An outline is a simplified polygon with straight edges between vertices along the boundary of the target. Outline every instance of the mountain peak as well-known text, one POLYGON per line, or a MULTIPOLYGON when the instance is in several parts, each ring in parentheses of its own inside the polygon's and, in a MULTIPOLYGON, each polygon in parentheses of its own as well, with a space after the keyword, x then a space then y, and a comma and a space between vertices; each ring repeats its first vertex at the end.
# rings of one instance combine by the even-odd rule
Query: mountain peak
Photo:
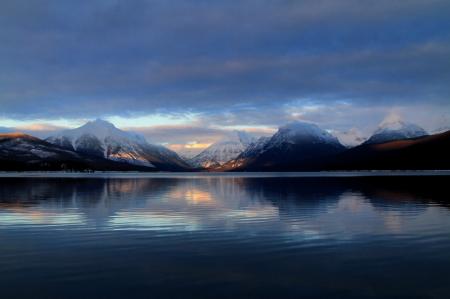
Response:
POLYGON ((94 136, 104 143, 105 138, 113 138, 123 140, 132 140, 133 142, 146 143, 145 138, 138 134, 121 130, 112 123, 108 121, 99 118, 88 122, 78 128, 65 130, 58 133, 51 137, 67 137, 69 140, 74 141, 78 139, 84 135, 94 136))
POLYGON ((295 121, 280 127, 279 129, 283 131, 292 131, 298 133, 310 133, 317 132, 318 130, 322 130, 315 124, 307 122, 299 121, 295 121))
POLYGON ((424 129, 419 126, 415 124, 406 122, 401 119, 397 114, 390 114, 383 120, 375 131, 373 135, 365 142, 367 144, 382 143, 390 141, 406 139, 414 138, 418 137, 427 136, 428 134, 424 129))
POLYGON ((119 130, 114 124, 108 121, 98 118, 92 121, 89 121, 79 128, 92 128, 112 130, 119 130))
POLYGON ((318 140, 325 142, 339 143, 336 137, 331 134, 325 130, 321 129, 318 125, 312 123, 299 121, 295 121, 287 124, 279 128, 278 132, 274 135, 274 139, 278 143, 284 141, 292 142, 296 139, 310 139, 310 138, 318 140))
POLYGON ((393 113, 391 113, 387 115, 378 126, 379 131, 380 130, 385 129, 391 129, 393 130, 400 129, 406 125, 406 124, 403 120, 399 114, 393 113))
POLYGON ((251 145, 236 159, 225 165, 225 168, 236 169, 258 170, 279 169, 293 169, 296 167, 302 167, 306 169, 316 161, 320 161, 321 157, 334 155, 345 150, 345 147, 331 134, 315 124, 307 122, 297 121, 282 126, 271 138, 261 138, 256 142, 251 145))
POLYGON ((110 122, 100 118, 98 118, 92 121, 89 121, 88 123, 100 125, 109 126, 115 127, 114 124, 113 124, 110 122))
POLYGON ((120 130, 111 123, 101 119, 92 120, 78 128, 66 130, 48 138, 47 141, 67 149, 116 161, 143 166, 162 169, 183 169, 187 168, 187 164, 183 161, 173 152, 161 146, 149 144, 142 135, 136 133, 120 130))

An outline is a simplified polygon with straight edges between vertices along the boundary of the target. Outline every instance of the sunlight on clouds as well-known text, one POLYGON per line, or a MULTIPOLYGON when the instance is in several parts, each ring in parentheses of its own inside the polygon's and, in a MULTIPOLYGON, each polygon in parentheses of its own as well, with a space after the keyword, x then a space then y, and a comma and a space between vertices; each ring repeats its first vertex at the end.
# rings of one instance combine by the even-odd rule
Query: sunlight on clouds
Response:
POLYGON ((194 142, 190 142, 186 144, 167 144, 167 147, 170 149, 187 158, 191 158, 195 156, 201 152, 205 149, 209 147, 212 143, 197 143, 195 140, 194 142))
POLYGON ((200 149, 198 150, 204 149, 210 146, 212 144, 210 143, 205 143, 189 142, 191 143, 183 144, 172 144, 168 145, 171 149, 175 150, 190 149, 200 149))
POLYGON ((208 147, 212 144, 210 143, 203 143, 191 142, 187 144, 186 143, 185 148, 192 149, 203 149, 208 147))
POLYGON ((26 120, 22 120, 7 118, 0 118, 0 126, 6 127, 17 128, 27 130, 35 130, 37 131, 42 130, 46 130, 49 128, 71 128, 80 126, 87 121, 84 119, 40 119, 26 120))
POLYGON ((60 127, 56 125, 44 123, 36 123, 32 124, 20 126, 14 128, 20 131, 55 131, 63 129, 63 127, 60 127))

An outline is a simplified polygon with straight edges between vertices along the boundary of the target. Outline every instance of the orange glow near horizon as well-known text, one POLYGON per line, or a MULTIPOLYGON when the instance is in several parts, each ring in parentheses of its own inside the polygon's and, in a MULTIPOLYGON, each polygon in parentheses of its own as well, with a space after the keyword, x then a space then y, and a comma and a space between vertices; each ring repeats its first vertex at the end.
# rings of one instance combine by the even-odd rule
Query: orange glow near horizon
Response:
POLYGON ((210 143, 189 143, 185 145, 185 148, 194 149, 203 149, 208 147, 212 144, 210 143))
POLYGON ((64 129, 68 129, 65 127, 63 127, 50 124, 42 123, 31 123, 33 124, 28 124, 15 127, 17 130, 22 131, 22 130, 27 131, 56 131, 64 129))
POLYGON ((197 149, 199 150, 204 149, 210 146, 212 144, 210 143, 188 143, 186 144, 172 144, 168 145, 169 148, 176 151, 178 150, 187 149, 197 149))

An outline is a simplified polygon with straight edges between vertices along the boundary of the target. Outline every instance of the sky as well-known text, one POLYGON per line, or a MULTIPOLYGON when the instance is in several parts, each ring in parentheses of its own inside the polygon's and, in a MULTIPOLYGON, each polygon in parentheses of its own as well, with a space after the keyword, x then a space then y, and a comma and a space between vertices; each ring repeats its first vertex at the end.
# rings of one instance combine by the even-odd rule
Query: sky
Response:
POLYGON ((383 119, 393 114, 430 130, 450 126, 450 2, 446 0, 371 1, 357 0, 284 0, 197 1, 89 0, 72 1, 60 0, 2 0, 0 4, 0 131, 21 130, 43 137, 57 130, 75 127, 96 118, 109 120, 121 128, 141 132, 150 141, 174 148, 203 147, 220 139, 234 129, 246 130, 258 135, 270 135, 281 125, 297 120, 313 122, 335 133, 357 130, 363 135, 369 135, 383 119))

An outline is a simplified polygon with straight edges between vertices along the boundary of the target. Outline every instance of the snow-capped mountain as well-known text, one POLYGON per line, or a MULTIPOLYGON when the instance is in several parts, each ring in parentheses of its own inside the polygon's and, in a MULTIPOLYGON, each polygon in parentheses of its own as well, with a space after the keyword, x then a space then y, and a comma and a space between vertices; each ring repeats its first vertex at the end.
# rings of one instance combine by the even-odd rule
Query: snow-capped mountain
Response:
POLYGON ((421 137, 429 134, 422 128, 417 125, 410 123, 405 122, 399 118, 395 118, 386 120, 381 123, 373 134, 364 144, 374 144, 397 140, 407 139, 421 137))
POLYGON ((305 142, 316 144, 324 144, 337 145, 342 146, 336 137, 324 130, 320 128, 316 125, 311 123, 301 122, 294 122, 279 128, 278 132, 272 137, 269 143, 269 147, 277 147, 284 146, 290 144, 297 144, 305 142))
POLYGON ((162 146, 149 144, 144 137, 134 133, 123 131, 115 127, 112 123, 99 119, 89 122, 79 128, 62 131, 46 139, 48 142, 70 150, 119 162, 123 162, 139 166, 149 167, 164 170, 179 170, 188 168, 188 165, 174 152, 162 146))
POLYGON ((349 148, 354 147, 363 143, 368 139, 363 134, 363 133, 356 128, 351 128, 350 130, 344 131, 333 131, 333 133, 343 145, 349 148))
POLYGON ((271 137, 268 137, 264 136, 259 138, 255 141, 250 144, 242 153, 239 157, 244 158, 249 157, 253 157, 260 154, 264 151, 266 146, 271 139, 271 137))
POLYGON ((192 166, 196 167, 209 168, 213 168, 218 167, 240 155, 255 139, 254 137, 247 133, 243 131, 234 131, 228 136, 222 140, 213 144, 196 156, 188 161, 192 166))
POLYGON ((253 159, 263 153, 267 144, 271 138, 263 136, 259 138, 255 141, 250 144, 245 150, 234 159, 232 159, 226 163, 215 169, 219 170, 225 170, 234 169, 238 168, 242 166, 250 160, 253 159))
POLYGON ((0 170, 50 170, 54 171, 63 170, 73 170, 77 171, 96 170, 126 171, 131 170, 154 170, 151 168, 138 166, 126 163, 122 163, 96 156, 88 155, 70 150, 29 135, 21 133, 10 133, 6 134, 0 134, 0 170))
POLYGON ((251 145, 239 156, 222 167, 225 170, 233 169, 248 170, 264 170, 287 169, 292 167, 307 168, 314 164, 316 160, 321 157, 330 156, 345 150, 345 148, 336 137, 314 124, 302 122, 294 122, 282 127, 269 139, 265 138, 261 139, 251 145))

